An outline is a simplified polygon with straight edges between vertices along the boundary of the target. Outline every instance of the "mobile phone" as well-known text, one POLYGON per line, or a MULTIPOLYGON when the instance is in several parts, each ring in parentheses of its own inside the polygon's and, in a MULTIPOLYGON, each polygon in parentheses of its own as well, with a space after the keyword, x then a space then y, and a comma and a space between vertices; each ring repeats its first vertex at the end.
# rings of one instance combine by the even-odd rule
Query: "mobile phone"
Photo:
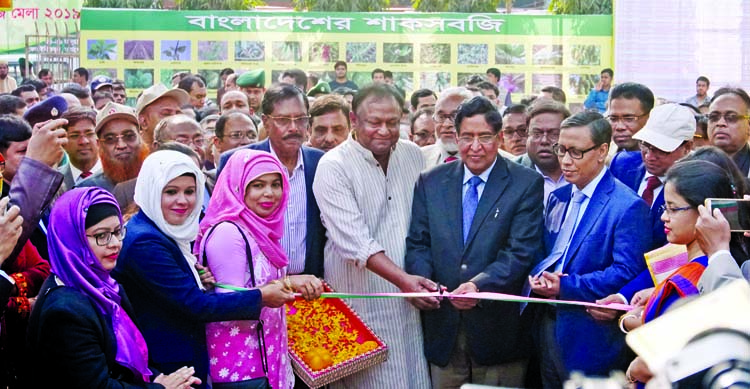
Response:
POLYGON ((750 231, 750 200, 736 199, 727 199, 709 198, 705 200, 705 206, 713 213, 713 209, 719 209, 730 225, 730 231, 735 232, 741 232, 750 231))

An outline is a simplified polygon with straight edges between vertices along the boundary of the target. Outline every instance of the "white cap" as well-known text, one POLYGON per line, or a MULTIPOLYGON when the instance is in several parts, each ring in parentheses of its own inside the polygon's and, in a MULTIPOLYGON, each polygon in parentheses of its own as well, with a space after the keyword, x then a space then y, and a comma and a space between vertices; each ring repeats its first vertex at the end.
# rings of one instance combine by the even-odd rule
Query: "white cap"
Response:
POLYGON ((696 128, 696 120, 692 111, 686 107, 672 103, 657 106, 651 110, 648 120, 644 127, 633 136, 633 139, 640 140, 649 144, 665 152, 672 152, 676 149, 685 141, 693 139, 696 128))

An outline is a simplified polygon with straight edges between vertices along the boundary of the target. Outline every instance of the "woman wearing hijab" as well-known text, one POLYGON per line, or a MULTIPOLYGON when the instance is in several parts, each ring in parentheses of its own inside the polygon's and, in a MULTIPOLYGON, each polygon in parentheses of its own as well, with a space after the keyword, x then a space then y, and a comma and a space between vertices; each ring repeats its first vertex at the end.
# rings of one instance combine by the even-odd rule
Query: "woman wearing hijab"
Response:
MULTIPOLYGON (((309 299, 320 297, 322 282, 312 275, 286 276, 288 259, 280 243, 284 228, 284 216, 289 195, 289 183, 281 163, 268 152, 244 149, 233 154, 217 182, 196 242, 196 250, 210 266, 217 281, 217 293, 225 293, 237 288, 248 288, 278 281, 309 299)), ((210 375, 217 389, 223 384, 267 376, 271 387, 281 389, 294 387, 294 378, 287 352, 287 341, 285 311, 280 308, 263 308, 261 312, 262 334, 257 329, 258 322, 234 321, 211 323, 206 326, 209 354, 212 361, 210 375), (265 342, 257 341, 260 336, 265 342)))
POLYGON ((205 323, 232 320, 257 320, 262 306, 279 307, 293 299, 293 295, 280 284, 265 285, 260 288, 232 293, 206 293, 196 268, 196 258, 191 252, 190 244, 198 232, 198 220, 203 199, 204 178, 196 163, 187 156, 174 150, 156 151, 145 159, 137 180, 134 199, 141 210, 130 219, 120 258, 114 273, 115 278, 128 289, 138 321, 142 324, 143 335, 151 351, 151 358, 157 368, 167 371, 186 365, 195 365, 195 375, 205 383, 208 376, 209 361, 206 346, 205 323))
POLYGON ((160 375, 155 378, 148 366, 148 349, 142 336, 132 319, 132 310, 124 291, 109 274, 115 266, 125 233, 120 212, 115 199, 107 192, 98 188, 80 188, 69 191, 59 198, 51 214, 48 241, 53 272, 45 282, 31 317, 28 336, 35 373, 31 378, 35 387, 150 387, 187 388, 201 381, 192 376, 193 369, 185 367, 168 376, 160 375))

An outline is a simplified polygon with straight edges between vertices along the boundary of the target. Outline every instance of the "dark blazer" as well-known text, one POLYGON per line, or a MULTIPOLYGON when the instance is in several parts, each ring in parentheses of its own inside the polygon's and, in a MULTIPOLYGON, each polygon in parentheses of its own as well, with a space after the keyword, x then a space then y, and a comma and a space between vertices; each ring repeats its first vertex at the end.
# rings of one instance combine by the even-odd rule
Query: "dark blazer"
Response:
MULTIPOLYGON (((304 273, 314 275, 322 278, 324 275, 324 263, 323 252, 326 240, 326 230, 322 223, 320 216, 320 211, 312 189, 313 182, 319 161, 324 153, 318 149, 302 146, 302 152, 306 185, 307 210, 306 221, 307 228, 306 247, 306 253, 304 273)), ((220 158, 220 160, 216 175, 217 179, 228 160, 237 149, 233 149, 223 153, 220 158)), ((270 152, 269 139, 246 146, 245 148, 270 152)))
MULTIPOLYGON (((616 292, 646 268, 643 255, 651 245, 651 235, 642 233, 649 228, 649 212, 647 204, 631 190, 606 171, 590 199, 584 214, 572 238, 567 251, 563 269, 567 276, 561 277, 559 299, 593 302, 616 292)), ((611 369, 626 369, 628 361, 624 353, 626 348, 623 335, 617 326, 617 322, 602 322, 594 320, 583 308, 559 306, 557 310, 556 335, 564 364, 568 372, 578 369, 588 375, 608 375, 611 369)), ((564 216, 572 194, 572 185, 569 184, 552 192, 547 207, 545 226, 545 242, 547 249, 552 248, 564 220, 564 216)))
MULTIPOLYGON (((450 292, 467 281, 473 281, 480 291, 520 294, 535 257, 540 252, 543 227, 543 179, 535 172, 499 157, 484 187, 466 243, 463 242, 462 221, 462 192, 464 165, 459 161, 443 164, 421 174, 415 188, 410 229, 407 238, 406 269, 407 273, 420 275, 446 286, 450 292)), ((480 305, 470 310, 461 312, 455 309, 449 301, 443 301, 439 309, 422 312, 426 358, 429 362, 441 366, 447 366, 455 346, 461 321, 467 334, 469 351, 476 362, 483 365, 492 365, 516 360, 523 356, 524 351, 520 344, 521 323, 518 303, 482 301, 480 305)))
MULTIPOLYGON (((637 194, 641 183, 645 177, 646 171, 640 150, 632 152, 619 152, 613 159, 610 166, 610 170, 613 176, 619 180, 631 189, 637 194)), ((650 209, 650 214, 652 237, 652 244, 651 249, 655 249, 663 246, 668 243, 666 237, 664 230, 664 224, 661 220, 661 214, 660 210, 664 203, 664 193, 663 187, 658 196, 655 197, 650 209)))
POLYGON ((75 180, 72 175, 72 171, 70 167, 70 162, 69 162, 61 167, 57 169, 63 176, 63 180, 62 184, 60 188, 61 193, 67 192, 75 187, 75 180))
POLYGON ((150 352, 150 358, 159 370, 171 372, 182 366, 195 366, 195 375, 203 381, 202 387, 206 387, 208 372, 208 359, 205 332, 205 322, 236 320, 258 320, 261 307, 261 294, 258 289, 233 293, 207 293, 199 290, 194 277, 177 244, 161 232, 141 210, 127 224, 128 229, 113 277, 129 290, 135 313, 150 352))
MULTIPOLYGON (((64 387, 69 388, 125 388, 138 387, 163 388, 163 385, 137 382, 130 370, 116 362, 116 340, 110 320, 98 312, 91 299, 81 292, 71 288, 57 285, 54 276, 50 276, 45 282, 30 318, 28 333, 28 341, 31 359, 30 364, 34 370, 28 373, 36 388, 64 387)), ((132 318, 133 312, 123 288, 120 288, 121 306, 132 318)))

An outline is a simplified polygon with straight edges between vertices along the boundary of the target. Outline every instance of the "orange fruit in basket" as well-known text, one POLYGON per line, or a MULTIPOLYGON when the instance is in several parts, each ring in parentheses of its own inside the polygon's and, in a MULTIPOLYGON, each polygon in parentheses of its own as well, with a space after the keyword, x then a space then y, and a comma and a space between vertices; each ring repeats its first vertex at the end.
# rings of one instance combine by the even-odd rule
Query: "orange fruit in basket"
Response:
POLYGON ((366 341, 362 344, 361 348, 366 351, 370 351, 375 350, 378 346, 377 342, 373 341, 366 341))
POLYGON ((322 370, 332 365, 333 364, 333 360, 329 352, 325 348, 319 347, 307 352, 303 359, 308 366, 314 371, 322 370))

